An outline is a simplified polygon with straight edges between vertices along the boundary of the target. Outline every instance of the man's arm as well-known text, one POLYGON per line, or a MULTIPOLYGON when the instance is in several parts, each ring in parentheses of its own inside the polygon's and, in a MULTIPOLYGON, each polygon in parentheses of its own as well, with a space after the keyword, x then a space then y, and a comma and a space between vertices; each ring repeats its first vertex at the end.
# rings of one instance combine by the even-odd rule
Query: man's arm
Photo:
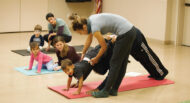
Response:
POLYGON ((57 31, 57 35, 62 35, 64 30, 64 25, 60 26, 59 26, 57 31))

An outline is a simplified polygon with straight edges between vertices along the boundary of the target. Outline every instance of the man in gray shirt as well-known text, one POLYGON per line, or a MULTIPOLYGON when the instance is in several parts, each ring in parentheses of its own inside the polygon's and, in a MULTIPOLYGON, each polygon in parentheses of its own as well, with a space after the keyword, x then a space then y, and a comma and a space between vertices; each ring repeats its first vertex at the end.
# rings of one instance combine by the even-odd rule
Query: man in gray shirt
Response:
POLYGON ((53 14, 52 13, 48 13, 46 16, 46 20, 49 22, 48 27, 48 29, 49 33, 45 35, 44 34, 44 39, 47 43, 48 41, 48 48, 47 46, 46 51, 48 51, 50 47, 51 44, 52 46, 52 41, 56 35, 60 35, 64 37, 66 43, 70 42, 72 38, 71 32, 70 31, 67 25, 64 20, 63 20, 59 18, 55 18, 53 14))

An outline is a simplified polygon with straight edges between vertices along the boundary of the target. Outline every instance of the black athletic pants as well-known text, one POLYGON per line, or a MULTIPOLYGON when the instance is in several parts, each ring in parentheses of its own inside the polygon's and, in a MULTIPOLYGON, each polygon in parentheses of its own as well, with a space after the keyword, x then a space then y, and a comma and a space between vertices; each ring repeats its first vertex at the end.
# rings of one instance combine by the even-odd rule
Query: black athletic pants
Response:
MULTIPOLYGON (((72 36, 69 36, 65 34, 61 34, 61 36, 63 36, 66 43, 70 42, 72 38, 72 36)), ((49 42, 48 38, 50 34, 45 34, 44 37, 43 37, 46 42, 49 42)), ((55 38, 55 36, 52 36, 50 38, 51 41, 53 41, 53 39, 55 38)), ((50 44, 53 45, 53 42, 50 44)), ((56 35, 56 36, 58 36, 56 35)))
POLYGON ((116 40, 115 45, 113 49, 113 54, 110 61, 110 68, 105 86, 103 89, 103 90, 108 91, 111 89, 117 90, 118 89, 125 74, 127 65, 128 63, 128 58, 131 51, 132 46, 134 41, 136 37, 136 31, 135 27, 132 27, 132 29, 126 33, 118 36, 116 40))
MULTIPOLYGON (((136 37, 133 43, 132 48, 130 53, 137 61, 141 63, 150 75, 152 77, 159 80, 164 78, 168 73, 168 71, 163 65, 157 56, 152 50, 147 43, 146 39, 145 38, 141 32, 141 31, 136 28, 135 29, 136 33, 136 37)), ((101 90, 104 88, 106 81, 107 83, 108 75, 105 80, 98 86, 98 89, 101 90)), ((114 87, 116 88, 112 88, 114 89, 118 89, 118 86, 114 87)), ((123 74, 122 72, 121 74, 123 74)))

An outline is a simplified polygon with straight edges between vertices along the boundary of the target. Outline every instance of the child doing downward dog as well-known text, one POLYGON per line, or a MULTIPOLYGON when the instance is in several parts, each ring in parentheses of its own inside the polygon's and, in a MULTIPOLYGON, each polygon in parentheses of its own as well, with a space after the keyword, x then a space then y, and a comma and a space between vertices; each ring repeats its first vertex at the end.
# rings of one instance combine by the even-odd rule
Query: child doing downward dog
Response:
MULTIPOLYGON (((104 75, 107 71, 109 68, 109 61, 111 57, 112 53, 113 45, 111 41, 112 40, 106 42, 106 43, 108 47, 107 51, 104 54, 100 59, 100 62, 92 66, 89 62, 90 59, 96 56, 99 51, 101 47, 102 46, 98 45, 94 48, 88 51, 85 56, 84 59, 79 62, 73 63, 72 62, 70 59, 65 59, 61 61, 61 67, 64 72, 69 76, 67 84, 67 88, 63 90, 66 91, 68 91, 71 86, 71 88, 74 87, 70 85, 72 80, 73 75, 78 81, 76 85, 75 83, 75 87, 78 87, 78 90, 72 94, 80 94, 83 83, 83 82, 88 76, 93 69, 97 74, 104 75)), ((101 87, 104 85, 100 85, 98 88, 98 90, 102 88, 101 87)))
POLYGON ((70 87, 72 80, 73 75, 77 80, 78 78, 78 90, 73 93, 75 95, 81 94, 80 93, 82 88, 83 82, 83 74, 81 70, 79 69, 81 68, 76 69, 78 68, 75 69, 75 65, 71 63, 73 62, 69 59, 66 59, 62 61, 61 66, 62 70, 69 76, 67 83, 67 88, 63 89, 64 91, 68 91, 70 87))

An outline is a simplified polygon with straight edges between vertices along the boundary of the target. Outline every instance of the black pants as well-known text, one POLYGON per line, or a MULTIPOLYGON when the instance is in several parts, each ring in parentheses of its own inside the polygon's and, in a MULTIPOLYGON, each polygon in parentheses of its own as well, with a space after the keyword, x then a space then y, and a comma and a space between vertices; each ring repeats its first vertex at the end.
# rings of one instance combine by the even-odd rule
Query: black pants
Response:
MULTIPOLYGON (((135 39, 131 49, 130 55, 131 54, 133 58, 139 62, 140 62, 150 75, 152 77, 159 80, 160 79, 164 79, 164 78, 168 73, 168 71, 163 65, 157 56, 152 50, 149 46, 145 38, 141 32, 141 31, 136 28, 135 27, 136 35, 136 39, 135 39)), ((108 77, 108 75, 105 80, 97 87, 100 90, 102 90, 104 87, 107 81, 108 77)), ((116 87, 115 89, 117 89, 116 87)))
MULTIPOLYGON (((66 43, 70 42, 72 38, 72 36, 69 36, 65 34, 61 34, 61 36, 63 36, 66 43)), ((52 42, 53 40, 56 36, 51 36, 49 40, 48 40, 48 38, 50 34, 45 34, 44 37, 43 37, 46 42, 49 42, 50 39, 52 42)), ((53 45, 53 42, 50 44, 53 45)))
POLYGON ((108 75, 107 80, 105 84, 105 87, 103 88, 105 91, 109 91, 111 89, 117 90, 118 89, 125 74, 127 65, 128 63, 128 58, 131 51, 132 46, 134 41, 136 37, 136 30, 134 26, 131 30, 124 34, 118 36, 116 40, 115 45, 113 49, 113 54, 110 61, 110 69, 108 75))
POLYGON ((144 36, 143 35, 140 30, 136 29, 137 33, 137 36, 134 42, 131 52, 132 57, 134 57, 137 61, 141 63, 148 72, 150 75, 152 77, 156 79, 162 79, 168 74, 168 70, 165 68, 161 62, 158 57, 149 46, 144 36))
MULTIPOLYGON (((113 45, 111 41, 107 41, 106 39, 107 50, 106 51, 100 59, 98 63, 93 66, 88 63, 87 61, 83 60, 80 62, 75 63, 75 68, 81 68, 82 71, 83 69, 83 79, 85 80, 93 69, 96 73, 97 73, 101 75, 104 75, 110 67, 110 66, 109 62, 112 55, 113 47, 113 45)), ((98 44, 96 47, 88 51, 85 56, 86 57, 90 59, 94 58, 99 52, 99 51, 101 48, 100 44, 99 46, 98 44)))
MULTIPOLYGON (((114 44, 110 41, 112 40, 107 40, 105 39, 107 47, 107 49, 99 60, 98 63, 93 66, 93 70, 97 73, 101 75, 103 75, 107 72, 110 67, 110 62, 113 51, 114 44)), ((90 50, 86 53, 85 57, 88 57, 90 59, 94 58, 98 54, 100 49, 101 49, 101 46, 99 45, 97 45, 94 49, 90 50)))

